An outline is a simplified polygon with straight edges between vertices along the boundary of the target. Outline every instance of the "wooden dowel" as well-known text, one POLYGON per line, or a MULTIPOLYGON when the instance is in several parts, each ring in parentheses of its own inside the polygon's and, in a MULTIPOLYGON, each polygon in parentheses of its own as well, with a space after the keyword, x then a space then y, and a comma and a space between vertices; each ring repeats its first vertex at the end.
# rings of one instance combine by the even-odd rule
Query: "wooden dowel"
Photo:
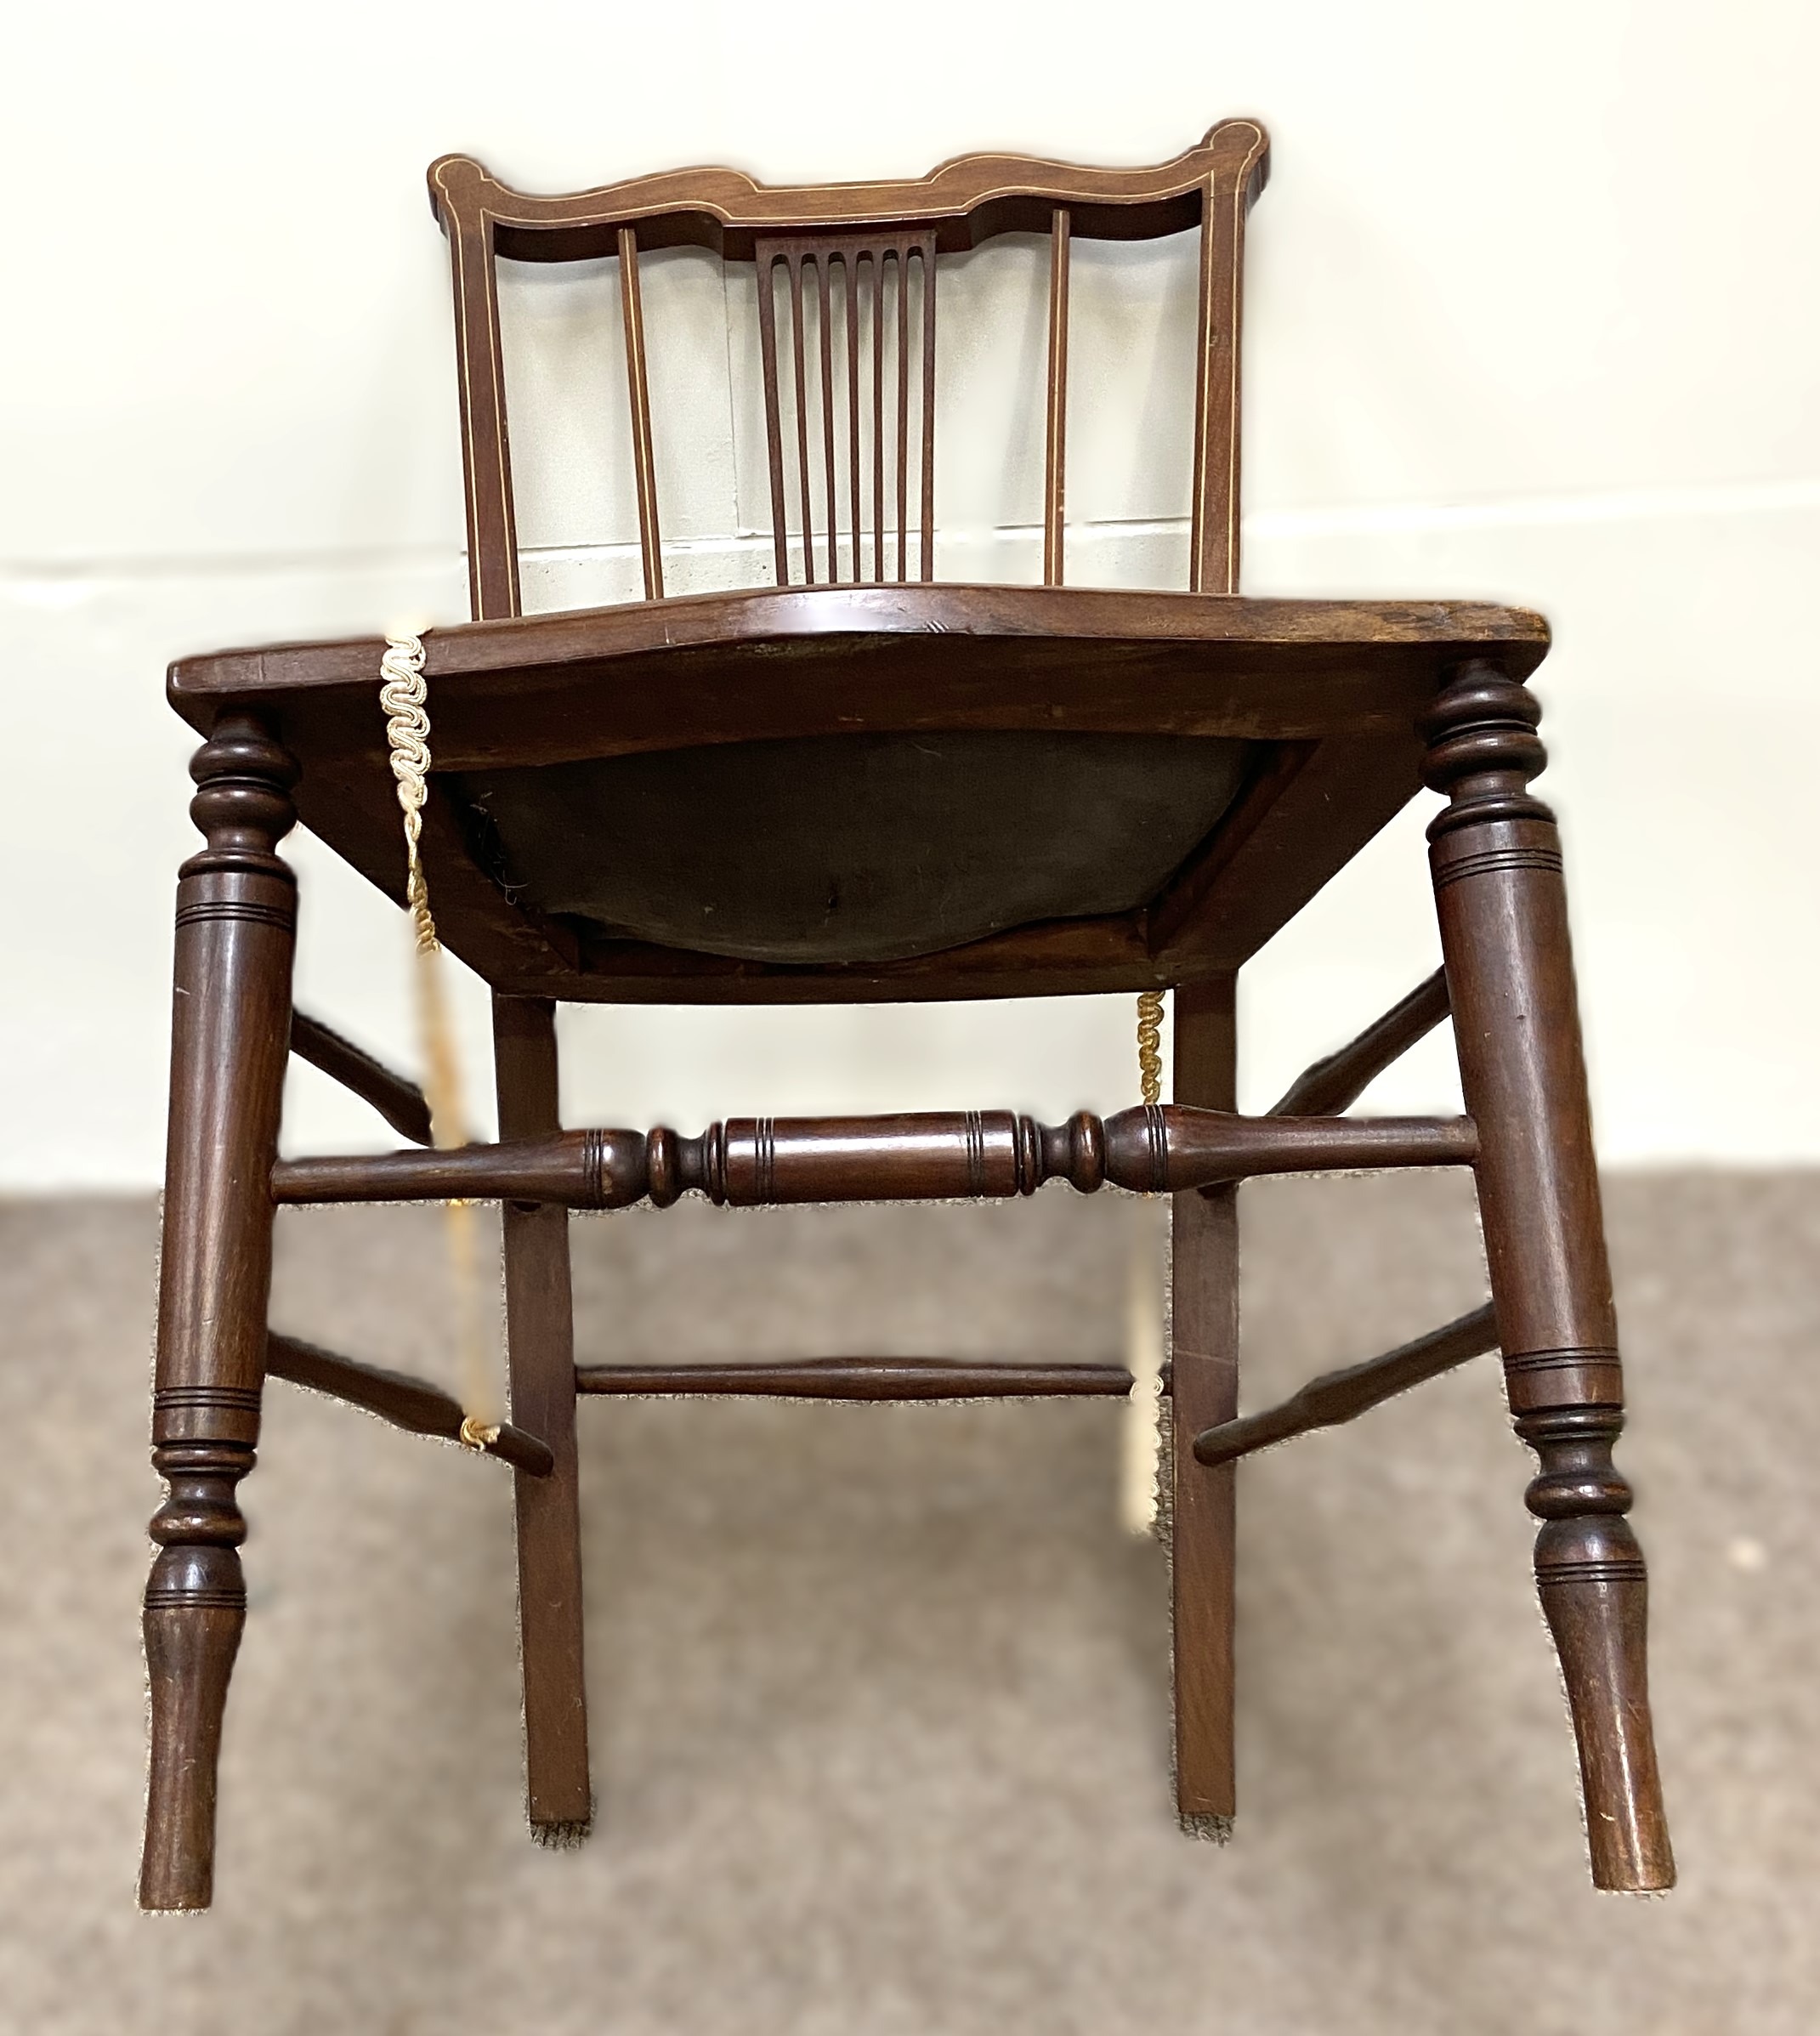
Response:
POLYGON ((805 585, 816 584, 813 525, 812 488, 808 434, 808 393, 805 365, 804 312, 802 284, 802 258, 800 252, 791 252, 787 260, 791 304, 798 462, 799 497, 801 508, 805 585))
POLYGON ((644 1139, 635 1132, 576 1131, 558 1137, 374 1156, 319 1157, 278 1163, 272 1175, 274 1199, 283 1205, 371 1201, 430 1201, 471 1199, 555 1204, 575 1207, 605 1207, 638 1199, 638 1193, 615 1193, 621 1183, 644 1177, 644 1139))
POLYGON ((1209 1466, 1228 1462, 1293 1437, 1348 1421, 1384 1401, 1499 1347, 1494 1312, 1489 1304, 1375 1358, 1314 1378, 1280 1404, 1207 1429, 1196 1437, 1193 1450, 1198 1462, 1209 1466))
POLYGON ((291 1052, 368 1103, 400 1135, 420 1145, 429 1145, 432 1137, 428 1106, 421 1089, 326 1026, 299 1012, 292 1012, 290 1041, 291 1052))
POLYGON ((281 1204, 491 1199, 598 1209, 622 1207, 646 1198, 664 1207, 691 1190, 735 1207, 848 1201, 1012 1198, 1058 1178, 1088 1194, 1108 1182, 1138 1193, 1175 1193, 1267 1174, 1471 1164, 1478 1148, 1471 1120, 1253 1117, 1179 1106, 1144 1106, 1103 1120, 1086 1112, 1057 1126, 1002 1112, 935 1113, 842 1119, 733 1119, 690 1139, 670 1131, 592 1130, 451 1149, 281 1160, 271 1171, 272 1196, 281 1204))
POLYGON ((1270 1113, 1280 1116, 1327 1115, 1346 1110, 1373 1080, 1449 1014, 1449 997, 1444 969, 1437 971, 1346 1046, 1307 1068, 1270 1113))
POLYGON ((876 249, 871 253, 873 315, 872 318, 873 461, 873 580, 882 584, 885 578, 884 531, 886 527, 884 371, 885 286, 883 251, 876 249))
POLYGON ((631 227, 620 228, 618 240, 633 456, 644 585, 646 598, 661 598, 664 592, 655 478, 636 234, 631 227))
POLYGON ((849 250, 842 258, 846 303, 848 413, 849 496, 852 578, 857 585, 863 578, 862 536, 863 514, 860 456, 860 375, 859 343, 859 304, 856 254, 849 250))
POLYGON ((773 518, 776 583, 780 588, 790 583, 785 479, 785 457, 781 425, 780 388, 776 337, 774 270, 779 257, 761 250, 756 261, 767 433, 768 464, 773 518))
POLYGON ((833 1357, 806 1359, 733 1363, 700 1361, 577 1367, 577 1393, 609 1395, 782 1397, 882 1402, 1012 1398, 1129 1396, 1131 1374, 1119 1364, 989 1361, 972 1363, 949 1358, 833 1357))
MULTIPOLYGON (((366 1409, 405 1432, 459 1442, 464 1415, 460 1403, 441 1388, 408 1375, 356 1361, 277 1332, 268 1332, 266 1368, 269 1374, 366 1409)), ((507 1422, 481 1453, 494 1455, 536 1477, 547 1477, 553 1467, 553 1456, 543 1441, 507 1422)))
POLYGON ((840 557, 837 495, 832 325, 832 292, 830 259, 825 252, 815 258, 823 421, 823 445, 825 490, 826 525, 830 584, 837 583, 840 578, 840 557))
POLYGON ((920 536, 919 579, 924 582, 933 582, 934 524, 933 479, 935 428, 937 281, 933 236, 923 245, 920 257, 923 347, 921 406, 920 536))
POLYGON ((1064 512, 1069 298, 1071 218, 1067 207, 1057 207, 1052 214, 1046 445, 1044 585, 1060 587, 1064 580, 1064 512))
POLYGON ((909 435, 909 320, 910 276, 908 252, 901 246, 895 253, 898 283, 896 332, 898 381, 897 397, 897 467, 896 470, 897 579, 900 584, 907 581, 909 435))

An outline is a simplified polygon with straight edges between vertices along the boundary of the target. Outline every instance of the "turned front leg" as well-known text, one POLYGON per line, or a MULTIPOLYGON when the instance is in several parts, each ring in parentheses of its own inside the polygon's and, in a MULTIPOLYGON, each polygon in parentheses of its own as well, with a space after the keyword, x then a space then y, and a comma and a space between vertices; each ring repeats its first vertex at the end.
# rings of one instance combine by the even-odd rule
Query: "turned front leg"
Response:
POLYGON ((1545 763, 1534 695, 1489 665, 1475 662, 1457 672, 1425 717, 1426 782, 1452 800, 1431 826, 1432 865, 1465 1098, 1480 1135, 1477 1182, 1511 1415, 1540 1461, 1527 1502, 1542 1523, 1534 1551, 1539 1596, 1557 1648, 1579 1747, 1593 1878, 1600 1887, 1636 1891, 1667 1889, 1675 1878, 1653 1742, 1646 1670, 1647 1580, 1642 1554, 1626 1518, 1632 1492, 1613 1465, 1612 1446, 1623 1425, 1623 1383, 1583 1061, 1558 834, 1551 812, 1525 789, 1545 763))
POLYGON ((203 1908, 212 1897, 217 1763, 226 1691, 244 1620, 245 1596, 238 1548, 246 1534, 235 1488, 254 1461, 264 1375, 274 1210, 268 1183, 275 1150, 288 1041, 296 884, 275 848, 295 820, 288 793, 298 768, 258 719, 230 713, 191 763, 198 789, 190 810, 207 845, 180 871, 177 910, 172 1075, 153 1425, 153 1461, 169 1489, 150 1529, 159 1547, 145 1591, 144 1623, 151 1708, 150 1769, 139 1902, 151 1910, 203 1908))

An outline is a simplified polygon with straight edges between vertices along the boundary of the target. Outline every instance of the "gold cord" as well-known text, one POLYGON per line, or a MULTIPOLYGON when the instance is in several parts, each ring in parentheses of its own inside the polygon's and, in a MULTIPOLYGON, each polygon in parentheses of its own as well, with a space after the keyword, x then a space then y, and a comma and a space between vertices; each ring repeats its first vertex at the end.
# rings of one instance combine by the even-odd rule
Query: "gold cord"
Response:
POLYGON ((1163 993, 1153 990, 1138 994, 1137 1001, 1137 1042, 1142 1103, 1148 1106, 1160 1103, 1162 1064, 1160 1051, 1160 1037, 1164 1011, 1163 993))
MULTIPOLYGON (((423 646, 417 635, 389 633, 382 661, 381 706, 385 712, 388 757, 403 815, 407 855, 406 901, 413 932, 419 1023, 434 1144, 444 1149, 468 1143, 458 1059, 442 973, 442 951, 430 907, 420 850, 422 814, 431 762, 423 646)), ((457 1338, 465 1415, 459 1438, 466 1447, 483 1450, 496 1437, 501 1410, 496 1381, 486 1360, 480 1319, 478 1235, 473 1205, 463 1199, 445 1203, 445 1230, 457 1311, 457 1338)))

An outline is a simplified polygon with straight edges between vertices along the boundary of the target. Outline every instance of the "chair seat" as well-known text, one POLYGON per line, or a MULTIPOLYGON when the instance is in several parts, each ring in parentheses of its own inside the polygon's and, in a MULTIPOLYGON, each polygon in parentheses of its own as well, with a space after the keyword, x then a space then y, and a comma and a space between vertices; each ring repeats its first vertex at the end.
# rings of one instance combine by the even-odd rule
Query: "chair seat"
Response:
POLYGON ((541 911, 577 918, 607 935, 750 961, 818 964, 887 961, 932 954, 1029 922, 1130 912, 1147 902, 1211 830, 1236 794, 1252 745, 1215 737, 951 730, 914 734, 860 734, 730 744, 466 776, 460 792, 492 838, 479 851, 501 882, 541 911))
MULTIPOLYGON (((1284 600, 1160 592, 936 584, 741 590, 439 628, 425 638, 434 794, 424 816, 424 852, 445 942, 497 989, 570 1000, 740 1002, 1067 994, 1147 987, 1231 970, 1269 938, 1419 790, 1417 717, 1450 671, 1471 660, 1520 679, 1546 652, 1547 625, 1532 612, 1481 604, 1284 600)), ((295 797, 303 822, 394 898, 405 869, 377 687, 381 643, 373 638, 213 654, 172 666, 172 704, 204 731, 222 710, 246 706, 273 718, 303 771, 295 797)))

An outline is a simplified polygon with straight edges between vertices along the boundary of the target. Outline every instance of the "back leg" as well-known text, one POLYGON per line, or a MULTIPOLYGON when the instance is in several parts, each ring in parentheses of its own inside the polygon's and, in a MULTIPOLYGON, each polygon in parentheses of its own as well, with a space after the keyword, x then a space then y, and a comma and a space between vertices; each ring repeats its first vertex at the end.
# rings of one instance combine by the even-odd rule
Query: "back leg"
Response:
MULTIPOLYGON (((556 1460, 547 1478, 514 1473, 529 1819, 535 1837, 555 1846, 577 1842, 587 1835, 592 1818, 585 1687, 572 1302, 566 1209, 507 1205, 502 1211, 512 1420, 547 1442, 556 1460)), ((554 1005, 548 1001, 495 995, 494 1029, 500 1137, 542 1137, 559 1129, 554 1005)))
MULTIPOLYGON (((1233 1728, 1234 1660, 1235 1466, 1205 1467, 1193 1460, 1192 1443, 1200 1431, 1236 1416, 1238 1390, 1238 1210, 1235 1188, 1207 1194, 1194 1191, 1175 1195, 1171 1209, 1170 1464, 1174 1721, 1176 1807, 1185 1830, 1223 1838, 1236 1807, 1233 1728)), ((1235 979, 1228 978, 1175 991, 1175 1102, 1228 1110, 1236 1107, 1235 979)))

